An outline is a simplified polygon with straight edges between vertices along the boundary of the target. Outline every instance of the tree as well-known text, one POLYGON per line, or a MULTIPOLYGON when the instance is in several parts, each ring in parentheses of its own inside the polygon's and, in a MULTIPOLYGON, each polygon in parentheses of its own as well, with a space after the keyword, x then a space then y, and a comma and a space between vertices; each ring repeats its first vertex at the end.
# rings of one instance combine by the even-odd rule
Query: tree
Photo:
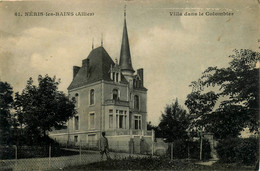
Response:
POLYGON ((62 127, 66 122, 66 121, 72 117, 76 114, 74 102, 69 100, 69 98, 62 92, 58 90, 59 81, 56 81, 56 77, 52 78, 47 75, 44 78, 40 75, 38 78, 38 86, 33 85, 33 80, 31 77, 27 82, 27 84, 20 96, 17 92, 15 100, 16 100, 15 105, 16 110, 18 114, 18 120, 20 124, 25 126, 25 130, 27 134, 28 134, 32 137, 31 141, 37 141, 38 138, 46 137, 47 131, 51 131, 54 128, 58 129, 62 127))
POLYGON ((6 82, 4 82, 0 81, 0 144, 9 144, 11 136, 11 117, 10 110, 12 106, 13 101, 13 97, 12 96, 13 90, 11 86, 6 82))
MULTIPOLYGON (((235 137, 246 127, 250 128, 250 131, 258 131, 258 126, 259 120, 258 116, 259 110, 259 67, 256 66, 260 59, 260 53, 251 50, 245 49, 239 50, 234 50, 234 54, 230 56, 231 60, 228 67, 224 68, 210 67, 204 71, 202 76, 199 81, 194 84, 201 88, 195 90, 201 94, 205 87, 212 87, 217 86, 218 92, 214 94, 218 97, 222 96, 226 98, 226 100, 222 101, 219 106, 215 111, 209 111, 207 117, 203 118, 204 123, 211 125, 210 129, 214 134, 218 138, 235 137)), ((191 102, 187 102, 191 100, 189 95, 187 99, 186 103, 188 108, 191 102)), ((208 101, 213 101, 208 97, 205 99, 208 101)), ((200 101, 200 97, 198 97, 196 100, 200 101)), ((196 110, 198 108, 195 106, 196 110)))
POLYGON ((188 95, 186 100, 185 103, 185 104, 189 110, 189 113, 192 115, 193 119, 190 126, 189 125, 190 131, 200 130, 201 130, 204 128, 206 128, 207 130, 208 123, 207 119, 209 114, 211 114, 211 112, 213 109, 215 105, 217 100, 218 100, 218 95, 214 93, 216 92, 211 91, 207 93, 201 93, 201 91, 195 91, 188 95))
POLYGON ((167 105, 163 114, 162 115, 160 122, 158 126, 158 130, 163 138, 166 138, 166 141, 171 142, 172 142, 177 139, 187 139, 188 137, 187 133, 186 131, 189 125, 189 118, 186 111, 179 105, 177 99, 174 104, 173 102, 171 105, 167 105))

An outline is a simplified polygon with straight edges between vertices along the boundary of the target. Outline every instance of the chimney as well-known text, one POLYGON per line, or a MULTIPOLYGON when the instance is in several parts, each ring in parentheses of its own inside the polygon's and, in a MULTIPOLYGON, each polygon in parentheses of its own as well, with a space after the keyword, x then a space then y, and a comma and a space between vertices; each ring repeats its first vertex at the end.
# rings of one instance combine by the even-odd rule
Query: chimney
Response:
POLYGON ((143 74, 143 68, 141 68, 137 70, 137 73, 140 77, 141 81, 141 85, 139 86, 143 87, 143 79, 144 81, 143 74))
POLYGON ((78 66, 73 66, 73 79, 74 79, 80 69, 80 67, 78 66))

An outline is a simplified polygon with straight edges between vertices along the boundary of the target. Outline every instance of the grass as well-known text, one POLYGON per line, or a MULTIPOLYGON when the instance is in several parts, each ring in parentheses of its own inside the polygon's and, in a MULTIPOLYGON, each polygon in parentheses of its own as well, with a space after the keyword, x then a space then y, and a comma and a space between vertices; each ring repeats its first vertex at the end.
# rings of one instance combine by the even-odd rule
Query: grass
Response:
POLYGON ((211 166, 198 165, 196 160, 188 160, 184 159, 180 160, 175 160, 171 161, 167 158, 160 157, 158 158, 153 158, 149 157, 145 158, 135 158, 127 157, 129 158, 119 159, 112 159, 105 161, 93 163, 86 165, 76 166, 72 166, 64 168, 64 170, 254 170, 254 166, 240 166, 232 164, 227 164, 215 163, 211 166))

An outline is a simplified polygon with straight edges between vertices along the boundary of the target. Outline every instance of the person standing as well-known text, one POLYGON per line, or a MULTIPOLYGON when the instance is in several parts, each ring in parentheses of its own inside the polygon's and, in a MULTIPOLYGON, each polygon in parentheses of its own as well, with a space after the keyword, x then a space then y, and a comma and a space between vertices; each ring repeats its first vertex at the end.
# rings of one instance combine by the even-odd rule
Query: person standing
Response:
POLYGON ((108 140, 105 136, 105 132, 102 132, 102 135, 100 139, 100 148, 101 160, 103 160, 103 156, 105 152, 107 159, 109 158, 109 149, 108 140))

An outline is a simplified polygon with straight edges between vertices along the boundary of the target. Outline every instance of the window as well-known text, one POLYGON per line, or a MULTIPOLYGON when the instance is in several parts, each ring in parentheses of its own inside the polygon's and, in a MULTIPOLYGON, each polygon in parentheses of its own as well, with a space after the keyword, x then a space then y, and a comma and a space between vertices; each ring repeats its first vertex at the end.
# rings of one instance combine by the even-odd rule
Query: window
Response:
POLYGON ((90 105, 93 105, 94 103, 94 89, 91 89, 90 92, 90 105))
POLYGON ((113 128, 113 110, 111 108, 109 111, 109 128, 113 128))
POLYGON ((123 128, 123 120, 124 116, 122 115, 120 115, 119 118, 119 128, 123 128))
POLYGON ((110 74, 110 78, 115 82, 120 82, 121 80, 121 75, 120 71, 112 71, 110 74))
POLYGON ((113 89, 113 100, 117 100, 119 98, 118 93, 118 89, 113 89))
POLYGON ((116 128, 118 128, 118 116, 119 118, 118 114, 118 110, 116 110, 116 128))
POLYGON ((74 118, 74 129, 77 130, 79 129, 79 118, 80 117, 76 116, 74 118))
POLYGON ((119 74, 117 72, 116 74, 116 82, 118 82, 118 78, 119 74))
POLYGON ((90 128, 95 128, 95 114, 94 113, 90 113, 90 118, 89 122, 90 128))
POLYGON ((127 113, 126 111, 121 110, 120 109, 118 114, 118 110, 116 110, 116 128, 125 129, 126 127, 127 113))
POLYGON ((134 125, 135 123, 134 128, 137 129, 141 129, 141 117, 142 119, 141 115, 135 115, 134 118, 134 125))
POLYGON ((72 101, 76 102, 75 103, 75 108, 78 108, 79 106, 79 94, 77 92, 73 98, 72 96, 72 101))
POLYGON ((75 95, 75 107, 79 107, 79 94, 77 92, 75 95))
POLYGON ((132 113, 133 112, 129 111, 129 121, 130 125, 129 123, 129 128, 132 128, 133 127, 132 122, 132 113))
POLYGON ((121 109, 119 112, 120 116, 119 114, 119 128, 123 128, 123 117, 124 119, 123 111, 121 109))
POLYGON ((78 141, 78 136, 74 136, 74 142, 77 143, 78 141))
POLYGON ((125 115, 124 122, 125 129, 126 129, 126 125, 127 117, 127 111, 125 111, 125 115))
POLYGON ((140 96, 136 95, 134 97, 134 109, 139 110, 139 97, 140 96))

